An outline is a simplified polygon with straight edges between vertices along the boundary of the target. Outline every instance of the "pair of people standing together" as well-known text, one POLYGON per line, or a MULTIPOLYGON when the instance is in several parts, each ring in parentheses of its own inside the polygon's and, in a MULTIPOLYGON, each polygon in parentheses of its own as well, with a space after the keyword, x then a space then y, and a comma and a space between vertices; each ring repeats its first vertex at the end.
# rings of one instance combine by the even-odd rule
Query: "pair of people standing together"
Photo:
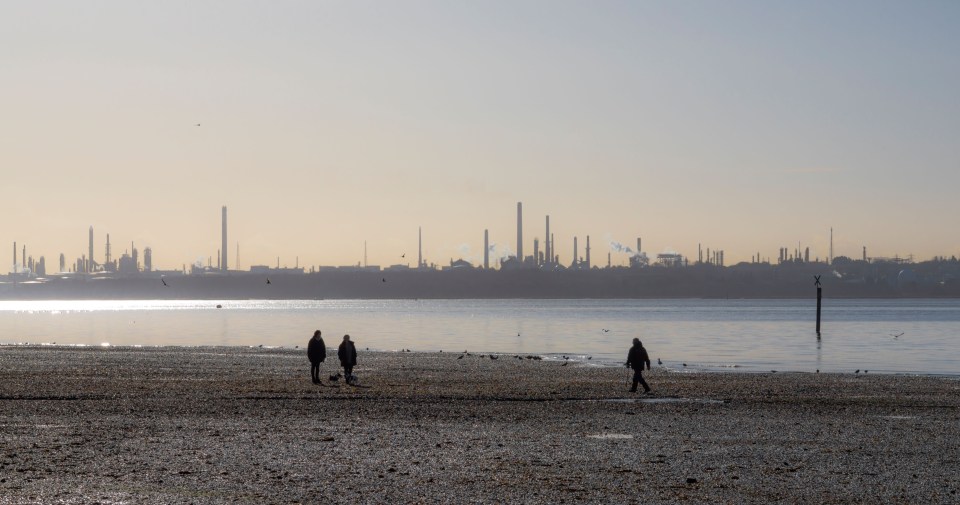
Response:
MULTIPOLYGON (((319 372, 319 367, 326 357, 326 346, 322 338, 320 330, 316 330, 309 342, 307 350, 308 358, 311 363, 311 373, 312 381, 315 385, 320 383, 319 372)), ((352 371, 357 361, 357 355, 355 345, 350 339, 350 335, 344 335, 343 340, 338 349, 338 357, 344 370, 344 375, 349 383, 352 376, 352 371)))

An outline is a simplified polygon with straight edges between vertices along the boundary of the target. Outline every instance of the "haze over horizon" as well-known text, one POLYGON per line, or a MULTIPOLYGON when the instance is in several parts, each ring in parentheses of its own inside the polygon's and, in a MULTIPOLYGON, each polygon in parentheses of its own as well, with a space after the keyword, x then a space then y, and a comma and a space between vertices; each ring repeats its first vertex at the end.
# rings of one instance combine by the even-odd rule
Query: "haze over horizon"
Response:
MULTIPOLYGON (((811 247, 811 257, 826 258, 833 226, 835 256, 907 256, 920 260, 960 254, 960 222, 954 201, 960 182, 960 2, 847 2, 438 2, 31 1, 0 4, 0 111, 0 156, 4 190, 0 205, 0 274, 8 272, 12 241, 52 266, 63 252, 68 264, 87 252, 87 229, 95 227, 95 260, 101 261, 107 232, 116 258, 132 243, 153 249, 155 268, 172 269, 217 255, 220 245, 220 207, 229 207, 229 262, 232 269, 239 242, 241 270, 253 264, 348 265, 363 261, 365 240, 369 264, 416 263, 418 226, 423 226, 424 259, 441 264, 460 257, 476 263, 482 258, 484 228, 503 255, 516 251, 516 202, 523 202, 525 253, 544 235, 544 216, 549 214, 561 262, 570 263, 574 237, 591 236, 594 264, 604 264, 612 240, 632 247, 639 236, 648 254, 675 251, 696 259, 697 245, 724 250, 728 266, 758 253, 775 261, 779 247, 811 247)), ((625 264, 627 255, 614 253, 614 264, 625 264)))

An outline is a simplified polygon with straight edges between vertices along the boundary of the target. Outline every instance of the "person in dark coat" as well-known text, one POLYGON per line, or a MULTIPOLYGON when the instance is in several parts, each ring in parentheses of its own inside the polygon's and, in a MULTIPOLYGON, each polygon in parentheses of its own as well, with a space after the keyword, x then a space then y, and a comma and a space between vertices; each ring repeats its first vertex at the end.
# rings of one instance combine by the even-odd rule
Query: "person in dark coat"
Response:
POLYGON ((629 351, 626 366, 632 368, 634 373, 631 392, 636 392, 638 384, 642 385, 645 393, 649 393, 651 389, 643 378, 642 373, 645 364, 647 370, 650 371, 650 360, 647 352, 638 338, 633 338, 633 345, 629 351))
POLYGON ((344 375, 348 382, 352 375, 352 370, 357 362, 357 354, 354 344, 350 339, 350 335, 344 335, 343 340, 338 349, 338 357, 344 370, 344 375))
POLYGON ((319 376, 319 367, 326 357, 326 348, 324 340, 322 339, 320 330, 316 330, 308 344, 307 350, 308 358, 311 364, 311 371, 312 381, 315 385, 321 383, 319 376))

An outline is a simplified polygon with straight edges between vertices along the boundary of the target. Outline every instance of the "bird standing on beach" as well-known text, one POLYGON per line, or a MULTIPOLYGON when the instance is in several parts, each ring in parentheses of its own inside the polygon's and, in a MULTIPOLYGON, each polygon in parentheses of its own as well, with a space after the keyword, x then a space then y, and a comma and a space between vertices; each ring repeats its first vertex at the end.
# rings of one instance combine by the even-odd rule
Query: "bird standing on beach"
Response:
POLYGON ((660 358, 659 357, 657 361, 658 365, 662 365, 663 364, 660 358))
POLYGON ((266 284, 269 284, 267 285, 271 284, 271 282, 269 278, 266 278, 266 284))

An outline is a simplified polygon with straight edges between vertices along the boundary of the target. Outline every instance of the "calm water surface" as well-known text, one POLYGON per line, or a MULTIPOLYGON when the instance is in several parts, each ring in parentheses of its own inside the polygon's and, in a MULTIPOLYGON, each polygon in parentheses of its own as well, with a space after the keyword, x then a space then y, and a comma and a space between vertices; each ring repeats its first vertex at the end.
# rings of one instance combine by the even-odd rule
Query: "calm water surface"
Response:
POLYGON ((770 371, 839 371, 868 370, 872 373, 912 373, 960 375, 960 300, 829 300, 825 300, 820 341, 815 336, 815 300, 436 300, 224 301, 220 310, 216 301, 72 301, 0 302, 0 343, 53 343, 64 345, 304 346, 314 329, 321 329, 329 346, 335 346, 345 332, 351 335, 361 349, 432 351, 439 350, 538 354, 550 357, 575 356, 589 363, 615 364, 624 361, 632 337, 640 336, 651 355, 673 369, 770 371))

